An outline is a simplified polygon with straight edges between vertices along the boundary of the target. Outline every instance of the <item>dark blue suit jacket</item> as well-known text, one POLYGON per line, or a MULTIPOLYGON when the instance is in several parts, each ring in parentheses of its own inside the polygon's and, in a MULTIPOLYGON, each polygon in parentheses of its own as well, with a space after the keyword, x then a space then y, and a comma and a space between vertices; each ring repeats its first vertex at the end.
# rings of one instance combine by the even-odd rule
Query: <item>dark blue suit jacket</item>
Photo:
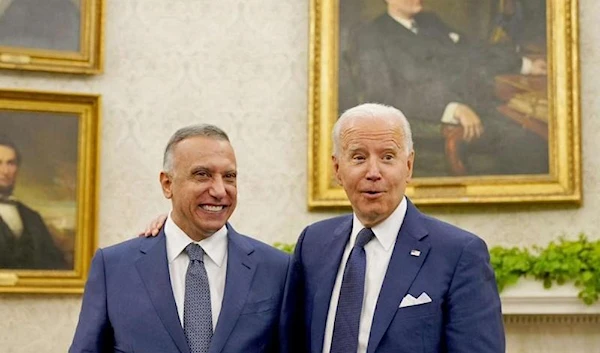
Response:
MULTIPOLYGON (((485 243, 475 235, 420 213, 409 200, 406 215, 397 239, 376 306, 368 346, 367 353, 412 353, 416 352, 443 353, 503 353, 505 349, 504 333, 499 296, 485 243), (424 292, 432 299, 431 303, 399 308, 402 299, 408 294, 418 298, 424 292), (419 250, 419 256, 410 255, 412 250, 419 250)), ((284 343, 286 351, 302 353, 321 353, 331 295, 343 252, 352 228, 352 215, 327 220, 308 226, 300 236, 291 265, 282 318, 282 323, 286 332, 284 343)))
MULTIPOLYGON (((189 353, 189 348, 178 315, 170 281, 167 259, 165 235, 162 230, 157 237, 133 239, 98 251, 94 257, 85 291, 80 317, 70 353, 93 352, 189 353)), ((222 307, 211 345, 209 353, 278 352, 278 322, 289 261, 286 254, 254 239, 241 235, 228 225, 228 257, 225 289, 222 307)))

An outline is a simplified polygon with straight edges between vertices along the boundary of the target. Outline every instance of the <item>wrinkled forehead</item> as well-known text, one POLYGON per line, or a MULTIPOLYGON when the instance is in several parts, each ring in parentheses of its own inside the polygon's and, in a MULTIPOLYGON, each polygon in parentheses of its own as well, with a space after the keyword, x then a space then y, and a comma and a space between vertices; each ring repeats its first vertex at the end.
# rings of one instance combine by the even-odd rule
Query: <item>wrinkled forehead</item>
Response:
POLYGON ((349 118, 341 127, 340 134, 341 150, 353 150, 362 148, 366 145, 371 145, 375 144, 379 147, 388 149, 395 148, 403 149, 404 134, 400 123, 397 119, 387 118, 371 117, 361 118, 349 118))
POLYGON ((352 136, 366 136, 375 135, 379 136, 386 135, 403 138, 404 134, 401 122, 397 118, 389 116, 358 116, 354 117, 350 117, 343 121, 340 127, 340 137, 343 139, 352 136))

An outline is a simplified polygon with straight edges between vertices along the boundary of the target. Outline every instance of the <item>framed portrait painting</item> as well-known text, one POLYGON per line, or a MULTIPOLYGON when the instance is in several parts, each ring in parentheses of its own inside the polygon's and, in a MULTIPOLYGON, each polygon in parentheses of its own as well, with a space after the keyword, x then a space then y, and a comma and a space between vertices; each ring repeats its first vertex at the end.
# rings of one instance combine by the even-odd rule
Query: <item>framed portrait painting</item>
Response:
POLYGON ((5 69, 31 70, 69 73, 96 74, 102 72, 103 66, 103 0, 0 0, 0 68, 5 69))
POLYGON ((335 181, 331 164, 332 143, 331 130, 340 114, 351 107, 370 102, 394 106, 403 112, 411 126, 415 155, 413 177, 405 193, 418 205, 490 203, 553 202, 580 203, 581 196, 578 28, 578 5, 576 0, 379 0, 311 0, 309 92, 309 208, 349 206, 342 188, 335 181))
POLYGON ((98 187, 98 173, 100 102, 100 96, 27 91, 0 90, 0 292, 37 293, 75 293, 82 292, 92 256, 96 246, 98 187))

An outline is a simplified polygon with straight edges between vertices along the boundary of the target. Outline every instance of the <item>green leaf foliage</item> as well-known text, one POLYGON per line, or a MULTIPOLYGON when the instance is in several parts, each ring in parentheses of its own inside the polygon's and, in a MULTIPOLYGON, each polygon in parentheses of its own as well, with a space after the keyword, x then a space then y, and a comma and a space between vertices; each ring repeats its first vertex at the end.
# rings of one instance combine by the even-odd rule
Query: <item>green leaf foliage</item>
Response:
POLYGON ((555 284, 561 285, 570 281, 580 290, 578 296, 585 303, 590 305, 598 301, 600 290, 600 241, 590 241, 584 234, 580 234, 576 240, 568 240, 561 236, 555 241, 550 242, 546 247, 534 246, 532 250, 517 248, 511 248, 495 247, 490 250, 491 262, 495 272, 497 284, 500 292, 506 287, 517 282, 520 277, 529 276, 541 281, 546 289, 555 284))
POLYGON ((273 244, 274 247, 285 252, 289 254, 293 253, 295 246, 295 244, 289 244, 278 242, 277 242, 273 244))
POLYGON ((498 288, 500 292, 507 286, 516 283, 520 277, 527 275, 531 270, 534 264, 534 258, 527 249, 520 249, 516 247, 509 248, 505 248, 497 246, 490 249, 490 260, 495 273, 498 288))
POLYGON ((580 290, 579 297, 587 304, 592 304, 599 300, 600 286, 600 241, 589 241, 585 235, 580 234, 577 240, 568 240, 561 236, 556 242, 551 242, 546 248, 541 248, 537 247, 536 250, 539 254, 536 258, 530 274, 539 280, 543 281, 545 287, 550 288, 554 283, 562 284, 570 280, 580 290))
MULTIPOLYGON (((590 241, 584 234, 580 234, 576 240, 568 240, 561 236, 555 241, 551 242, 545 247, 535 246, 531 249, 514 247, 508 248, 497 246, 490 249, 490 261, 495 273, 497 285, 500 291, 515 283, 522 277, 529 276, 541 281, 546 289, 555 284, 563 284, 568 281, 572 282, 580 291, 578 295, 583 302, 590 305, 598 301, 600 293, 600 240, 590 241)), ((295 244, 274 243, 275 247, 287 253, 293 253, 295 244)))

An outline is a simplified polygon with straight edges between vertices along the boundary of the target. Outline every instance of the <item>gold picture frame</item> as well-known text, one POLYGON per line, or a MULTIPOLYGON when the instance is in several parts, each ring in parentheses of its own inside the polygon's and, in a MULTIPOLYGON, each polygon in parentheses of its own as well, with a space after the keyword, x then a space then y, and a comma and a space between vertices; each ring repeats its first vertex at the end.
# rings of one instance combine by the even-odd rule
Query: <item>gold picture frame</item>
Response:
MULTIPOLYGON (((579 72, 578 0, 549 0, 543 5, 547 7, 545 27, 547 58, 547 76, 548 120, 545 132, 548 143, 548 154, 547 173, 540 174, 490 175, 470 175, 422 177, 414 176, 406 191, 406 195, 417 205, 445 205, 499 203, 567 203, 580 204, 582 197, 581 172, 579 72)), ((342 188, 335 182, 331 160, 332 145, 331 134, 332 128, 339 114, 339 83, 343 77, 340 71, 340 0, 311 0, 310 11, 310 32, 308 148, 308 205, 310 209, 345 207, 350 205, 342 188)), ((416 149, 415 163, 419 163, 420 151, 416 149)), ((360 0, 344 2, 344 6, 360 0)))
POLYGON ((0 194, 6 203, 0 203, 0 293, 82 293, 91 261, 97 242, 100 107, 101 99, 99 95, 77 94, 0 89, 0 164, 4 168, 0 180, 0 194), (3 219, 7 212, 1 208, 5 204, 19 212, 22 227, 11 227, 10 217, 3 219), (14 169, 12 175, 4 171, 12 163, 14 169))
POLYGON ((0 0, 0 69, 8 69, 83 74, 98 74, 103 72, 104 0, 54 0, 41 2, 28 0, 0 0), (50 11, 52 15, 44 19, 39 17, 47 16, 50 11), (22 23, 30 23, 24 27, 22 23))

